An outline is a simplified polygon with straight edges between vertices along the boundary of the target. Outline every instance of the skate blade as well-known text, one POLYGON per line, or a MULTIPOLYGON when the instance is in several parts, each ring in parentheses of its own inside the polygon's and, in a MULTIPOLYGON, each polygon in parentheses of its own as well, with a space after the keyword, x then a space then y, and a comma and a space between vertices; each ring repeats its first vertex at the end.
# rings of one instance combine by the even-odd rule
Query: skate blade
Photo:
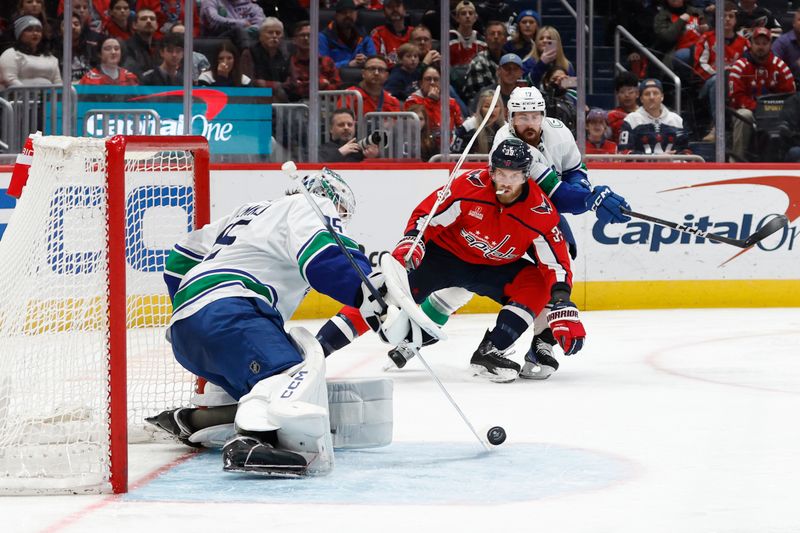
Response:
POLYGON ((223 466, 223 470, 226 472, 248 474, 253 474, 266 477, 281 478, 301 478, 307 476, 307 467, 299 466, 286 466, 276 465, 254 466, 223 466))
POLYGON ((532 380, 543 380, 547 379, 555 372, 555 368, 545 365, 533 365, 530 367, 526 364, 521 371, 519 375, 520 378, 532 380))
POLYGON ((474 375, 480 377, 488 379, 490 381, 497 383, 509 383, 515 381, 517 377, 517 371, 510 369, 497 369, 495 373, 491 372, 482 365, 472 364, 471 367, 474 371, 474 375))

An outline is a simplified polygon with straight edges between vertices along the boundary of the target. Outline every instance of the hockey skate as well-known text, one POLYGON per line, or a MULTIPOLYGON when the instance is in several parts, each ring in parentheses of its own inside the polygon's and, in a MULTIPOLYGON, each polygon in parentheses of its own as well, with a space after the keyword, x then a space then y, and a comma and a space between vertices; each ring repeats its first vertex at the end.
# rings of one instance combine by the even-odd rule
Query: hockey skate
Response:
POLYGON ((179 408, 165 411, 164 411, 155 416, 145 418, 146 422, 167 433, 180 442, 191 447, 203 448, 202 444, 192 442, 188 439, 194 432, 189 423, 189 414, 196 409, 192 408, 179 408))
POLYGON ((532 342, 531 347, 525 356, 525 362, 519 374, 520 378, 536 380, 543 380, 548 378, 558 369, 559 365, 558 361, 553 357, 553 346, 548 342, 546 333, 551 331, 546 329, 545 335, 535 335, 532 342))
POLYGON ((406 343, 402 343, 391 350, 387 354, 393 363, 393 365, 387 365, 387 371, 395 367, 398 369, 402 369, 410 359, 416 355, 416 351, 406 343))
POLYGON ((243 435, 238 435, 223 446, 223 470, 227 472, 239 472, 250 473, 275 477, 301 477, 307 474, 308 463, 302 455, 286 450, 274 448, 272 444, 251 436, 243 435))
POLYGON ((516 378, 520 371, 520 365, 513 361, 505 357, 505 353, 498 350, 488 338, 489 332, 487 332, 477 349, 472 356, 470 363, 476 375, 488 378, 491 381, 499 383, 506 383, 513 382, 516 378))

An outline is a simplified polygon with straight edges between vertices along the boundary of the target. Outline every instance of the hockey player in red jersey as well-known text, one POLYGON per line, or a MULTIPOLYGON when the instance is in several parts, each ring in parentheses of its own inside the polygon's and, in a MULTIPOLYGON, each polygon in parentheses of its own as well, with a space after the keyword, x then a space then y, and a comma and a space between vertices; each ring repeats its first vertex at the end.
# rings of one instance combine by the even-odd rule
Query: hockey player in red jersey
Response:
MULTIPOLYGON (((436 290, 449 287, 461 287, 494 300, 503 305, 491 330, 487 331, 470 361, 475 373, 497 382, 513 382, 520 370, 520 365, 505 357, 505 353, 533 322, 534 318, 550 302, 549 323, 566 354, 573 354, 581 349, 585 335, 576 307, 570 300, 572 276, 566 241, 558 227, 559 215, 547 195, 529 178, 532 156, 523 141, 509 137, 493 152, 489 168, 465 172, 453 181, 448 196, 432 214, 439 190, 434 191, 414 210, 408 222, 405 233, 392 255, 400 261, 413 248, 410 261, 409 281, 414 299, 419 303, 436 290), (415 237, 427 217, 432 217, 421 242, 413 247, 415 237)), ((368 329, 357 311, 346 308, 323 326, 317 336, 327 354, 341 348, 368 329)))

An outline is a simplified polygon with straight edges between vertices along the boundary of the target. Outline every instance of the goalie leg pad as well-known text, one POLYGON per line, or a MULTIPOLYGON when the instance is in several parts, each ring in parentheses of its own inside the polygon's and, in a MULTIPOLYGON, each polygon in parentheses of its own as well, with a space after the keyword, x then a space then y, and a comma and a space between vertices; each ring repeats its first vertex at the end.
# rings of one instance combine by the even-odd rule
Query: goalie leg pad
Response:
POLYGON ((238 430, 252 432, 277 431, 277 448, 307 455, 309 459, 309 473, 321 474, 330 471, 333 465, 333 450, 328 411, 327 390, 325 382, 325 359, 321 346, 312 334, 303 328, 294 328, 289 333, 290 338, 304 359, 303 363, 284 373, 263 380, 241 399, 235 422, 238 430))
POLYGON ((389 445, 392 441, 393 425, 393 382, 388 379, 358 379, 354 380, 330 380, 327 384, 328 398, 330 410, 330 424, 334 448, 350 449, 369 448, 389 445))

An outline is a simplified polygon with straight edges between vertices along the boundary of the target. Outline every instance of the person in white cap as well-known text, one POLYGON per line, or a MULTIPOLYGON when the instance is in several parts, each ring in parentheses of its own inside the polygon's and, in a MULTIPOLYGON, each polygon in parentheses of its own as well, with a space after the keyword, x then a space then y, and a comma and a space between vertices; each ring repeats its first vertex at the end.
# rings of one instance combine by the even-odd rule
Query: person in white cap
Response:
POLYGON ((50 53, 43 44, 43 30, 41 20, 28 14, 16 19, 13 24, 15 40, 14 44, 0 55, 0 71, 3 87, 10 87, 24 85, 39 85, 58 84, 62 82, 57 58, 50 53))

